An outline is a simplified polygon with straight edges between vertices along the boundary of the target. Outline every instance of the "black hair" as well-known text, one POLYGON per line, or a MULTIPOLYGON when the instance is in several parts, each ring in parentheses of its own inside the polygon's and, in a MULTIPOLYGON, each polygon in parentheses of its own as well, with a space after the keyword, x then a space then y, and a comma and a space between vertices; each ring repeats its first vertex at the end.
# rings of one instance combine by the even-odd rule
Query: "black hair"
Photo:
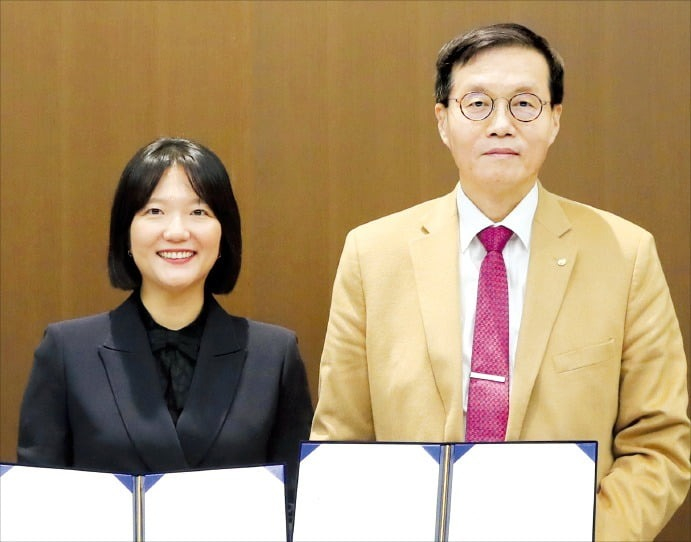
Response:
POLYGON ((487 26, 479 27, 454 38, 443 46, 439 52, 436 64, 437 73, 435 87, 435 96, 436 102, 447 106, 453 83, 452 73, 455 66, 463 66, 479 53, 490 48, 510 46, 520 46, 534 49, 544 57, 548 65, 550 77, 549 84, 551 105, 557 105, 562 103, 564 94, 564 68, 563 61, 557 51, 551 47, 546 39, 524 26, 516 23, 503 23, 487 26))

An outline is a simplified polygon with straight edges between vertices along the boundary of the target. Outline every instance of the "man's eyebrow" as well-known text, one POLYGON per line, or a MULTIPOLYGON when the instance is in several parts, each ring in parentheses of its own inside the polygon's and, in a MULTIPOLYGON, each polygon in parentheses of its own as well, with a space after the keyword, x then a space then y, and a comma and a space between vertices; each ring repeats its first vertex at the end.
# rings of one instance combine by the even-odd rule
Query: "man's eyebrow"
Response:
MULTIPOLYGON (((522 93, 527 92, 536 92, 537 90, 535 86, 531 84, 521 84, 514 86, 510 92, 513 95, 522 93)), ((466 93, 473 92, 481 92, 490 95, 496 94, 489 89, 486 85, 482 84, 475 84, 471 85, 468 85, 466 93)))

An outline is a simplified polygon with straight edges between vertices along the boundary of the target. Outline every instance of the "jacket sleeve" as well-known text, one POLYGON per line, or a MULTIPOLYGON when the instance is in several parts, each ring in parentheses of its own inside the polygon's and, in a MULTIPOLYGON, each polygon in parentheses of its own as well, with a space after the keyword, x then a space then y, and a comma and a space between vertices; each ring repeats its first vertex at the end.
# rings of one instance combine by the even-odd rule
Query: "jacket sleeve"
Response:
POLYGON ((651 540, 658 534, 684 499, 689 487, 691 438, 688 415, 687 366, 680 329, 652 236, 646 235, 639 244, 629 294, 622 351, 618 414, 614 432, 613 446, 614 462, 611 469, 602 479, 597 497, 596 520, 596 539, 604 541, 651 540))
POLYGON ((58 329, 54 324, 47 328, 42 341, 35 352, 33 365, 20 409, 19 431, 17 455, 19 464, 35 466, 60 467, 68 467, 72 465, 71 438, 67 409, 65 373, 64 369, 63 352, 58 329))
POLYGON ((279 394, 278 407, 269 445, 269 461, 285 463, 286 518, 291 532, 296 500, 300 442, 308 439, 313 413, 313 409, 304 364, 298 348, 296 337, 291 334, 284 355, 279 394))
POLYGON ((270 444, 270 460, 284 461, 292 465, 296 464, 300 441, 308 439, 310 426, 312 419, 313 411, 304 364, 300 354, 295 336, 293 335, 286 347, 283 363, 279 394, 279 401, 270 444))
POLYGON ((366 307, 355 233, 350 231, 346 239, 334 282, 329 318, 320 367, 319 386, 319 397, 312 426, 311 440, 375 440, 366 351, 366 307))

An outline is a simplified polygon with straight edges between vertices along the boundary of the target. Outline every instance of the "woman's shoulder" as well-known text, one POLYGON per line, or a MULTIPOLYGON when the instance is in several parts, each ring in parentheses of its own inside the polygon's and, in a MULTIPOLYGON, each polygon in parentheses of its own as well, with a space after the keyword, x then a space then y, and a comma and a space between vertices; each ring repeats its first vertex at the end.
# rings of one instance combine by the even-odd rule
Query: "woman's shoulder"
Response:
POLYGON ((284 326, 230 314, 224 311, 224 316, 225 324, 233 327, 236 329, 246 330, 247 335, 251 338, 260 339, 269 338, 273 340, 295 340, 296 333, 292 330, 284 326))
POLYGON ((232 314, 228 312, 214 299, 210 313, 215 321, 221 324, 221 327, 227 326, 231 326, 237 329, 245 329, 251 337, 270 337, 275 339, 294 340, 296 335, 294 331, 286 327, 280 325, 252 319, 232 314))
POLYGON ((100 313, 53 322, 47 325, 47 330, 51 332, 57 332, 63 334, 90 334, 101 329, 107 328, 109 320, 110 312, 100 313))
POLYGON ((109 326, 109 312, 104 312, 96 314, 49 323, 46 327, 36 353, 50 352, 56 349, 63 351, 75 351, 84 353, 101 344, 108 332, 109 326))
POLYGON ((256 320, 246 319, 249 331, 251 335, 262 337, 282 338, 284 340, 294 340, 296 335, 294 331, 288 328, 279 325, 256 320))
POLYGON ((110 332, 115 322, 119 322, 124 325, 137 319, 136 305, 131 296, 116 307, 110 310, 50 323, 46 328, 46 335, 58 335, 67 339, 75 337, 81 340, 86 339, 102 340, 104 335, 110 332))
POLYGON ((294 331, 283 326, 233 315, 227 314, 223 322, 216 322, 216 334, 221 328, 229 336, 234 337, 237 342, 235 344, 241 348, 246 349, 253 360, 273 364, 276 360, 300 358, 297 335, 294 331))
POLYGON ((49 328, 56 329, 67 332, 93 331, 110 327, 111 321, 115 320, 120 321, 130 321, 138 318, 138 314, 136 304, 135 294, 131 294, 118 305, 109 310, 84 316, 67 319, 49 324, 49 328))

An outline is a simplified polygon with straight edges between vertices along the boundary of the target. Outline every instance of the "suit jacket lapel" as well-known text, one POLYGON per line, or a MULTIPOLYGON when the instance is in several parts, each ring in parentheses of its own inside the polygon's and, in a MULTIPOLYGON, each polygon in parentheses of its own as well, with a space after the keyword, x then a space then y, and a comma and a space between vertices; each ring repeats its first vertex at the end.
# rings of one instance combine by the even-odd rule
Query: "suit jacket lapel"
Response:
POLYGON ((410 242, 410 250, 429 355, 435 379, 446 413, 444 440, 451 441, 460 440, 462 436, 463 418, 462 404, 461 333, 458 253, 459 233, 455 191, 439 199, 423 222, 422 235, 410 242))
POLYGON ((133 295, 110 314, 110 334, 99 349, 101 360, 104 366, 123 422, 135 448, 149 471, 162 471, 184 469, 187 465, 177 435, 176 430, 166 406, 156 367, 156 362, 151 350, 145 328, 139 316, 133 295))
POLYGON ((515 360, 514 377, 511 388, 510 411, 507 432, 507 440, 520 440, 522 426, 534 384, 545 354, 546 347, 577 257, 577 247, 568 241, 566 234, 571 229, 571 224, 558 203, 558 198, 547 191, 540 184, 538 205, 533 225, 527 283, 522 319, 515 360))
POLYGON ((193 378, 184 409, 178 421, 177 430, 186 459, 190 466, 198 466, 203 460, 224 424, 234 399, 247 355, 248 331, 248 323, 246 319, 234 317, 227 314, 216 301, 212 300, 200 346, 199 354, 193 378))

